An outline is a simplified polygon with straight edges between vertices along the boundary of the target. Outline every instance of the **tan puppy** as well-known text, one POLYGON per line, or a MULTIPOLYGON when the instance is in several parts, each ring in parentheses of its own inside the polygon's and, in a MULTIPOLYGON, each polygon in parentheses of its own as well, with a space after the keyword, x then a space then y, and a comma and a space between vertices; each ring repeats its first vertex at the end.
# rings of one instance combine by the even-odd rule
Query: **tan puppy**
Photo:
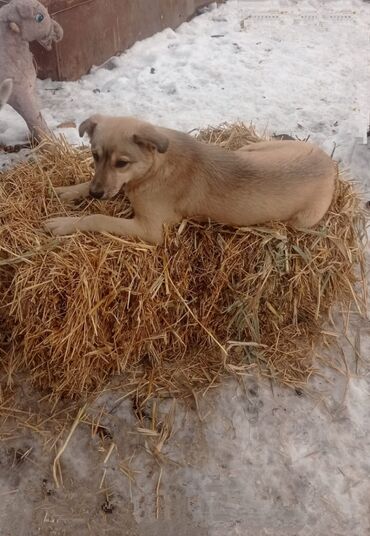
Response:
POLYGON ((100 215, 54 218, 46 222, 46 228, 56 235, 66 235, 77 231, 104 232, 135 237, 154 244, 161 243, 163 239, 163 224, 176 224, 187 218, 203 221, 211 220, 235 226, 249 226, 275 220, 283 221, 297 227, 306 228, 317 224, 327 211, 332 200, 337 169, 335 162, 319 148, 307 143, 295 141, 273 141, 251 144, 233 153, 217 146, 199 142, 189 135, 172 130, 162 128, 131 118, 117 118, 95 115, 80 125, 80 135, 88 134, 91 140, 92 153, 95 161, 95 176, 90 183, 55 189, 62 200, 71 201, 91 195, 96 198, 108 199, 114 197, 123 187, 134 208, 134 219, 123 219, 100 215))

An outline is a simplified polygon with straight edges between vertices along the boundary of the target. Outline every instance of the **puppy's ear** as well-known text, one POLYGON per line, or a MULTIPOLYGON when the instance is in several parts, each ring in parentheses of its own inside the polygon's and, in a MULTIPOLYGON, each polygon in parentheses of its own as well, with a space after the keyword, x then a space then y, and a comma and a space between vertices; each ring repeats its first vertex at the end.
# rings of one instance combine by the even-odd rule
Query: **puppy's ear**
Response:
POLYGON ((82 123, 81 124, 79 128, 79 133, 80 137, 83 137, 86 132, 91 140, 92 137, 96 127, 100 120, 101 116, 97 115, 93 115, 82 123))
POLYGON ((163 154, 168 150, 169 144, 169 140, 166 136, 150 125, 145 127, 141 128, 139 133, 134 135, 133 138, 134 143, 147 148, 158 151, 158 152, 163 154))
POLYGON ((34 7, 31 1, 30 3, 29 0, 21 0, 18 4, 16 8, 20 17, 24 19, 28 18, 32 18, 34 15, 34 7))

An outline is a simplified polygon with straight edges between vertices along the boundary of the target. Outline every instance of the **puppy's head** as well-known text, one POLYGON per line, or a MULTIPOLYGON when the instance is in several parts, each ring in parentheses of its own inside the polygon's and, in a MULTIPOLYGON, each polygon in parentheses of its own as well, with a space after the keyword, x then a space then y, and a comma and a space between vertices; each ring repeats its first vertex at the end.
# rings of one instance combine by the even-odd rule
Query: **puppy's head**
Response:
POLYGON ((115 118, 106 116, 94 115, 80 125, 79 133, 82 138, 86 132, 91 140, 91 148, 94 159, 95 173, 90 190, 91 195, 96 198, 108 199, 117 195, 124 185, 136 180, 140 180, 158 168, 161 157, 168 150, 169 140, 161 131, 150 124, 139 121, 133 118, 115 118))

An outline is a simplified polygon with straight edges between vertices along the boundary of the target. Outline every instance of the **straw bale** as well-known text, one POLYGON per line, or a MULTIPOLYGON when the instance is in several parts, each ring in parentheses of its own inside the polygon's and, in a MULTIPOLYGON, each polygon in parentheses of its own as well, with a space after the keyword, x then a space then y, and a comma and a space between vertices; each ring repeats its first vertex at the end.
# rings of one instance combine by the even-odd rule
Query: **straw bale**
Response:
MULTIPOLYGON (((74 397, 101 388, 116 373, 150 395, 187 395, 195 389, 212 386, 229 373, 243 374, 252 369, 291 386, 303 385, 314 369, 313 349, 322 339, 321 330, 334 303, 348 308, 353 300, 360 311, 364 308, 364 295, 358 284, 364 274, 363 243, 365 224, 358 197, 351 183, 339 176, 334 202, 323 222, 314 229, 298 231, 281 224, 243 229, 236 229, 212 223, 202 224, 187 222, 167 231, 165 245, 156 248, 130 239, 101 235, 79 234, 73 237, 52 238, 41 229, 45 217, 80 212, 128 216, 132 210, 124 197, 109 202, 87 201, 72 207, 62 205, 53 191, 53 186, 85 181, 91 176, 91 156, 86 148, 73 148, 62 139, 53 145, 41 146, 30 160, 0 174, 0 312, 3 320, 2 337, 3 365, 9 385, 17 371, 24 370, 33 383, 54 395, 74 397)), ((196 134, 202 141, 218 143, 231 150, 261 140, 252 127, 238 124, 207 129, 196 134)))

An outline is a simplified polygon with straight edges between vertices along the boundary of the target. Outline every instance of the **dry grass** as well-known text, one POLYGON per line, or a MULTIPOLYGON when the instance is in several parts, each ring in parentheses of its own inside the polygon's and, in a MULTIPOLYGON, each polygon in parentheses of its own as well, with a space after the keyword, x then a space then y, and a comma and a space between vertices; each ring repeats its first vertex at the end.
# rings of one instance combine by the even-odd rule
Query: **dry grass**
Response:
MULTIPOLYGON (((364 267, 362 243, 365 227, 359 200, 350 183, 339 178, 335 200, 323 223, 315 229, 298 232, 282 224, 238 230, 215 224, 200 225, 188 222, 168 232, 165 246, 156 248, 127 239, 100 235, 55 239, 42 232, 42 221, 47 216, 82 211, 121 215, 131 213, 127 201, 84 203, 77 207, 64 207, 54 195, 52 186, 87 180, 91 175, 89 151, 72 148, 62 141, 52 147, 39 148, 33 160, 0 174, 0 313, 7 328, 0 337, 0 346, 7 384, 11 385, 16 372, 24 370, 33 383, 57 397, 63 395, 74 397, 100 388, 115 374, 121 375, 125 383, 131 383, 142 397, 191 394, 195 389, 212 386, 226 374, 247 372, 251 367, 264 375, 292 386, 303 385, 314 369, 312 348, 322 340, 321 330, 333 303, 349 307, 353 300, 360 311, 364 308, 364 290, 355 283, 363 278, 364 267)), ((200 132, 200 138, 233 149, 260 139, 250 126, 225 126, 200 132)))

